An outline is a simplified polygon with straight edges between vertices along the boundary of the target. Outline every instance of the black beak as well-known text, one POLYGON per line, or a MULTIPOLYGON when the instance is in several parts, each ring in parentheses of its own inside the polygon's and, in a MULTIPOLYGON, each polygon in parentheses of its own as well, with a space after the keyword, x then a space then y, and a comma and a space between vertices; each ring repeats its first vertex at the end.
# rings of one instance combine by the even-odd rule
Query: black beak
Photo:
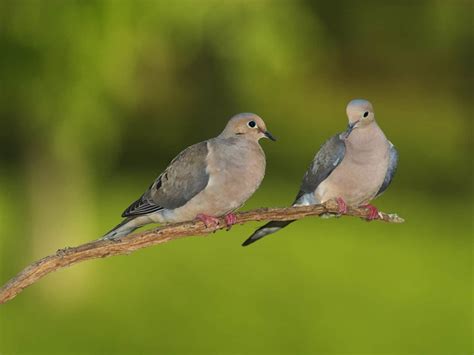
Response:
POLYGON ((266 131, 262 133, 266 136, 264 137, 266 137, 273 141, 276 141, 276 138, 268 131, 266 131))
POLYGON ((359 120, 356 121, 348 124, 346 131, 343 134, 343 138, 346 139, 347 139, 355 127, 359 120))

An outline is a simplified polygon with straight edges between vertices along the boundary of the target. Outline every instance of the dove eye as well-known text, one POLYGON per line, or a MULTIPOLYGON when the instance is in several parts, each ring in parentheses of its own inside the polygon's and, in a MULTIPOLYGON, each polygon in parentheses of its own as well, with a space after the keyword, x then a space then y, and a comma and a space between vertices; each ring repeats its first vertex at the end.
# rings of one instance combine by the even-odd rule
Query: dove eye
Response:
POLYGON ((255 128, 256 126, 256 122, 254 121, 250 121, 249 120, 248 125, 250 128, 255 128))
POLYGON ((363 117, 366 118, 369 114, 369 113, 367 110, 365 113, 364 111, 363 117))

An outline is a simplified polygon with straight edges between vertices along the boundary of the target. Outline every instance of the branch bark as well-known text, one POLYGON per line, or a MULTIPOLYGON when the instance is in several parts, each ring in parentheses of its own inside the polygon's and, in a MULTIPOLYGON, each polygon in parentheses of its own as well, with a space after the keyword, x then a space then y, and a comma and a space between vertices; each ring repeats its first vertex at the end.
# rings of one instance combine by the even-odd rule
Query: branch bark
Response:
MULTIPOLYGON (((194 221, 167 225, 158 228, 127 236, 117 241, 98 240, 75 247, 60 248, 56 253, 43 258, 31 264, 5 284, 0 290, 0 305, 17 296, 22 290, 31 285, 50 273, 68 266, 91 259, 102 258, 118 255, 129 254, 140 249, 186 237, 207 235, 217 230, 224 229, 226 225, 222 217, 217 228, 206 227, 201 221, 194 221)), ((277 220, 281 221, 301 219, 310 216, 318 216, 329 213, 337 215, 338 207, 336 202, 331 200, 323 204, 318 205, 281 208, 264 208, 236 214, 238 224, 255 221, 277 220)), ((402 223, 405 221, 397 215, 380 212, 378 220, 393 223, 402 223)), ((349 208, 346 215, 363 218, 368 217, 368 211, 364 208, 349 208)))

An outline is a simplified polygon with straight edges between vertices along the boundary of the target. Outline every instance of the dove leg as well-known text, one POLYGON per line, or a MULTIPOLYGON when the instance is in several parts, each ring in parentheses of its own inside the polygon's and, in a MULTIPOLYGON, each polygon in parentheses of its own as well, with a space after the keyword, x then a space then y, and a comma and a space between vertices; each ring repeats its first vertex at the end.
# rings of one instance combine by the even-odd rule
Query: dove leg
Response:
POLYGON ((346 214, 348 212, 348 208, 347 204, 343 198, 342 197, 338 197, 336 200, 336 203, 337 201, 339 211, 337 212, 340 214, 346 214))
POLYGON ((361 206, 361 207, 365 208, 369 211, 369 215, 367 216, 367 220, 370 221, 374 220, 379 218, 379 213, 378 209, 374 206, 370 204, 369 204, 361 206))
POLYGON ((227 230, 230 230, 232 226, 233 225, 237 223, 237 218, 235 214, 234 213, 230 213, 224 216, 227 227, 227 230))
POLYGON ((198 214, 196 218, 197 219, 201 221, 205 224, 207 228, 212 227, 217 227, 219 224, 219 219, 215 217, 204 214, 198 214))

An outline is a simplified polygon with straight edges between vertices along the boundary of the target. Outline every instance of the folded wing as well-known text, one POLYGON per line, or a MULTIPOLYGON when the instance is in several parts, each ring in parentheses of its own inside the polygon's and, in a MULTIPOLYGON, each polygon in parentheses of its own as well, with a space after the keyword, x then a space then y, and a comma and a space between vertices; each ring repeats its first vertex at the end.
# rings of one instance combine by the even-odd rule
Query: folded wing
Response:
POLYGON ((178 155, 140 198, 129 206, 123 213, 121 217, 129 217, 147 214, 159 211, 163 209, 173 209, 181 207, 185 204, 200 192, 207 186, 209 179, 209 175, 206 168, 206 159, 208 152, 207 142, 202 142, 187 148, 178 155))

